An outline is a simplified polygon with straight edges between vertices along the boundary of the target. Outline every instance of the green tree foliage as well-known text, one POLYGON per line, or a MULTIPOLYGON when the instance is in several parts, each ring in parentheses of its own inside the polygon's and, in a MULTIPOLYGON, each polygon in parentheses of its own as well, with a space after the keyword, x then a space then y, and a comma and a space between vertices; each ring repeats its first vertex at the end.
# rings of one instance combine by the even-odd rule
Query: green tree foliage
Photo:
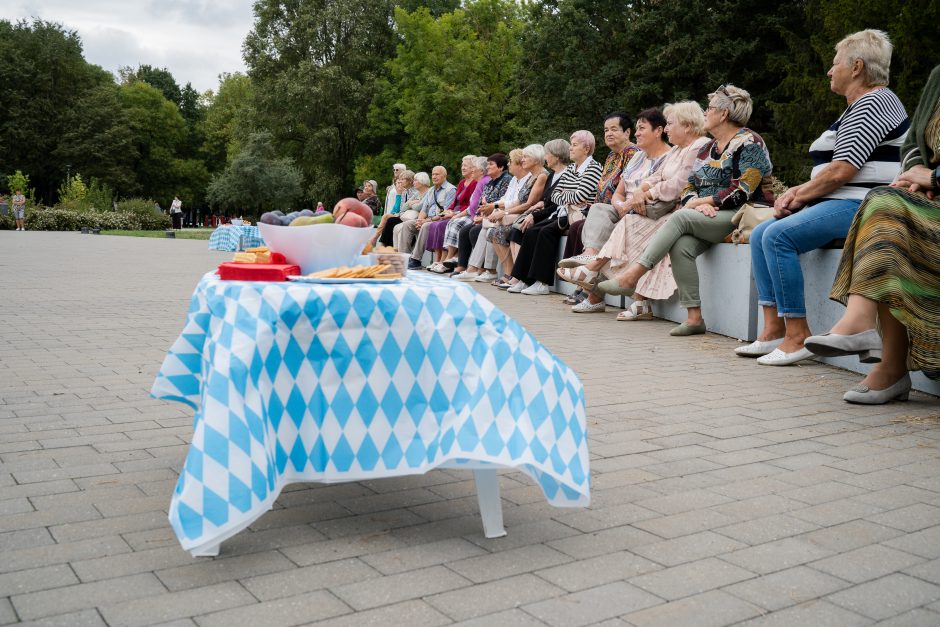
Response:
POLYGON ((60 25, 38 20, 31 22, 21 21, 15 24, 0 19, 0 85, 2 89, 0 100, 0 172, 8 172, 18 168, 28 171, 41 198, 51 201, 58 183, 67 174, 64 164, 51 158, 68 130, 69 116, 65 115, 87 91, 112 79, 108 73, 84 61, 80 39, 75 32, 63 29, 60 25))
POLYGON ((474 0, 458 10, 435 17, 424 7, 410 14, 399 8, 394 15, 401 40, 396 56, 389 64, 391 80, 380 84, 380 100, 371 108, 369 120, 378 124, 378 133, 389 135, 400 123, 405 139, 397 156, 387 152, 374 162, 375 171, 362 166, 368 162, 360 161, 360 174, 384 177, 391 162, 400 156, 406 163, 445 164, 453 170, 467 151, 486 154, 501 150, 520 137, 519 118, 515 114, 518 101, 515 80, 522 54, 520 35, 523 25, 518 5, 510 0, 474 0))
POLYGON ((71 172, 79 172, 88 177, 95 177, 123 193, 131 193, 139 187, 132 165, 138 154, 138 149, 134 142, 129 117, 120 100, 117 86, 112 83, 105 83, 88 90, 74 102, 74 106, 62 112, 63 130, 57 145, 50 155, 56 163, 68 165, 71 172))
POLYGON ((88 189, 80 174, 76 174, 66 178, 60 186, 58 190, 59 201, 62 203, 79 202, 83 202, 88 194, 88 189))
POLYGON ((295 205, 302 195, 302 173, 289 158, 277 156, 272 144, 272 136, 268 133, 257 133, 250 136, 239 153, 234 156, 222 172, 212 177, 207 189, 207 199, 212 206, 256 216, 265 211, 276 209, 285 209, 295 205))
POLYGON ((393 3, 389 0, 257 0, 254 5, 256 21, 244 44, 244 54, 254 90, 255 108, 261 126, 271 132, 278 152, 289 156, 302 168, 309 196, 328 200, 347 195, 352 185, 353 163, 357 153, 357 142, 384 63, 392 54, 394 43, 390 17, 393 3))
POLYGON ((130 193, 137 193, 145 189, 156 198, 171 198, 177 184, 173 170, 176 146, 185 138, 185 123, 176 105, 165 99, 160 91, 142 80, 122 84, 119 93, 122 104, 127 114, 137 157, 131 163, 138 184, 130 193))
POLYGON ((7 176, 7 188, 11 194, 15 194, 17 190, 23 191, 24 195, 28 193, 30 189, 30 176, 25 174, 20 170, 16 170, 14 174, 7 176))
POLYGON ((206 110, 203 126, 204 141, 202 151, 205 156, 206 165, 210 172, 218 172, 224 167, 227 159, 237 154, 241 142, 250 131, 251 102, 253 93, 251 81, 246 75, 239 73, 221 75, 218 93, 213 96, 206 110))
POLYGON ((182 100, 182 92, 171 72, 165 68, 155 68, 149 65, 139 65, 136 70, 126 66, 119 69, 119 74, 123 83, 131 83, 137 81, 145 82, 159 90, 166 99, 181 107, 182 100))

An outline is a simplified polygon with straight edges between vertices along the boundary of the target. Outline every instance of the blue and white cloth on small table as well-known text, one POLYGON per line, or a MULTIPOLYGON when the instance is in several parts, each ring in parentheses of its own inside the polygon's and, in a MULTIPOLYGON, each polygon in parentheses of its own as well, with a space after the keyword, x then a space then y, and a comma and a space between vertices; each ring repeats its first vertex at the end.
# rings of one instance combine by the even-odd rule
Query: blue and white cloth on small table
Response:
POLYGON ((443 278, 413 273, 397 284, 323 284, 223 281, 208 273, 195 289, 185 327, 165 358, 151 391, 155 398, 180 401, 195 408, 193 439, 170 506, 170 522, 184 549, 200 554, 242 530, 268 510, 284 486, 297 481, 337 482, 416 474, 455 464, 516 468, 536 480, 551 505, 576 507, 589 505, 589 468, 583 388, 576 374, 522 327, 469 286, 443 278))
POLYGON ((210 236, 209 243, 209 250, 216 250, 234 252, 265 245, 257 226, 222 225, 215 229, 210 236))

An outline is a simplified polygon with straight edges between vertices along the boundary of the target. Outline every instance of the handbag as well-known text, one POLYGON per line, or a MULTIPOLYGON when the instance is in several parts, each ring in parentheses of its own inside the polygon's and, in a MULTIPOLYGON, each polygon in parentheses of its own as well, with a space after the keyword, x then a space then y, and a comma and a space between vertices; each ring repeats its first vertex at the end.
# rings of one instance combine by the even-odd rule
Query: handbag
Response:
POLYGON ((674 210, 677 205, 677 200, 670 201, 659 200, 651 202, 647 202, 645 208, 647 217, 653 220, 657 220, 674 210))
POLYGON ((401 213, 399 217, 403 222, 417 219, 419 212, 414 209, 408 209, 401 213))
POLYGON ((749 242, 749 238, 753 228, 763 222, 772 218, 774 214, 774 210, 773 206, 755 205, 748 203, 739 208, 731 219, 731 223, 737 228, 730 235, 732 243, 739 244, 744 244, 749 242))
POLYGON ((558 217, 557 217, 559 229, 566 230, 572 225, 585 219, 582 209, 576 207, 560 206, 558 210, 558 217))

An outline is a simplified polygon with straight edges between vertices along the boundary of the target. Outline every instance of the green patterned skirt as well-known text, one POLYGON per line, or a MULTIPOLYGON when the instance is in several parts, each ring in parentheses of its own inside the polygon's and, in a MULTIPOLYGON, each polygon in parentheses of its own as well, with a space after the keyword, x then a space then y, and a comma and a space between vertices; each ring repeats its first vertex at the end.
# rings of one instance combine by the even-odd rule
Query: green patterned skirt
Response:
POLYGON ((940 379, 940 202, 928 200, 925 196, 890 187, 879 187, 869 192, 855 217, 848 235, 830 298, 845 304, 850 294, 857 294, 887 305, 894 316, 907 328, 911 344, 908 366, 912 370, 921 370, 931 379, 940 379))

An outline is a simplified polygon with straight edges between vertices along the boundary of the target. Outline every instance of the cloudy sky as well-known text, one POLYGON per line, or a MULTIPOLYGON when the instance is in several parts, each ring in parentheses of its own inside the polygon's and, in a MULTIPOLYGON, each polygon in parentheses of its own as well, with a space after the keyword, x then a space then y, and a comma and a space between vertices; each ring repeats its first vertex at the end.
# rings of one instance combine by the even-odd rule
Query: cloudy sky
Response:
POLYGON ((217 88, 219 73, 245 70, 240 48, 253 23, 252 0, 1 0, 0 5, 0 18, 14 21, 36 17, 58 23, 77 31, 82 41, 86 60, 116 74, 118 67, 145 64, 169 69, 182 87, 189 81, 198 92, 217 88))

